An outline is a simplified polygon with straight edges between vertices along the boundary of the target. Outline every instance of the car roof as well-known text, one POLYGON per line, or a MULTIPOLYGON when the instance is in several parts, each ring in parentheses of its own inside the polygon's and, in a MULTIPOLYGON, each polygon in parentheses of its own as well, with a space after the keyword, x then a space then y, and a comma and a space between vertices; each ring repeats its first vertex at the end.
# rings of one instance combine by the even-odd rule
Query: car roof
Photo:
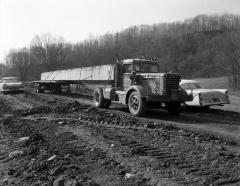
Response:
POLYGON ((182 79, 180 83, 181 86, 181 84, 192 83, 200 83, 198 81, 194 80, 182 79))

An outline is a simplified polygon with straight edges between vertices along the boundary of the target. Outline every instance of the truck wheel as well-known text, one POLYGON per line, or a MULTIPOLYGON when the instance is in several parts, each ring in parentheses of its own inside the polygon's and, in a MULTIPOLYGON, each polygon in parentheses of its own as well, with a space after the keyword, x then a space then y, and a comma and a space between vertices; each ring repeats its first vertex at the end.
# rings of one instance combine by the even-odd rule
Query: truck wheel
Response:
POLYGON ((95 107, 102 108, 104 107, 104 103, 103 90, 99 88, 98 88, 94 90, 93 99, 95 107))
POLYGON ((131 114, 135 116, 139 116, 143 114, 145 112, 146 106, 145 100, 143 100, 139 94, 135 91, 133 91, 130 95, 128 101, 128 107, 131 114))
POLYGON ((103 108, 109 108, 111 104, 111 100, 107 99, 104 99, 103 108))
POLYGON ((178 103, 173 102, 175 103, 168 103, 166 107, 169 114, 176 115, 180 114, 180 113, 182 110, 181 104, 177 102, 178 103))

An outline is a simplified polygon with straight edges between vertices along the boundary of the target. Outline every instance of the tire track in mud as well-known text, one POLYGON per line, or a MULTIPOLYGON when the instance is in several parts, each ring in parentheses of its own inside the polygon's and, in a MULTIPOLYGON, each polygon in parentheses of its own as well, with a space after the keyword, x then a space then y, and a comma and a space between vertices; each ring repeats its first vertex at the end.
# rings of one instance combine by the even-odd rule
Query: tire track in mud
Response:
MULTIPOLYGON (((107 139, 107 142, 105 138, 110 138, 110 136, 106 137, 106 134, 104 134, 104 138, 100 133, 97 135, 87 128, 81 124, 82 125, 74 126, 70 125, 66 125, 62 128, 65 130, 72 133, 80 138, 85 141, 85 144, 92 149, 97 149, 102 151, 107 155, 105 156, 111 157, 112 161, 114 161, 116 166, 121 167, 125 169, 130 169, 130 173, 136 176, 141 177, 142 177, 146 180, 149 180, 147 185, 153 185, 157 184, 173 186, 180 185, 180 184, 175 181, 168 178, 161 173, 159 172, 154 173, 150 171, 146 171, 149 173, 148 174, 147 176, 145 167, 142 167, 138 168, 138 166, 145 162, 146 160, 145 159, 139 160, 139 158, 135 159, 131 156, 130 158, 126 157, 126 154, 122 154, 123 150, 120 148, 117 150, 112 147, 114 147, 107 139), (132 173, 132 170, 136 169, 137 168, 138 172, 136 172, 136 170, 132 173), (144 177, 144 173, 146 174, 144 177)), ((149 145, 144 147, 150 149, 149 145)), ((135 147, 138 146, 138 147, 143 145, 136 145, 135 143, 135 147)))
MULTIPOLYGON (((89 103, 84 105, 80 104, 84 107, 79 110, 78 105, 79 104, 75 104, 77 107, 72 109, 80 112, 79 115, 81 117, 81 110, 85 109, 86 111, 83 116, 83 120, 87 120, 84 118, 87 118, 93 122, 98 121, 106 125, 110 123, 109 128, 112 124, 115 127, 123 128, 134 127, 134 128, 138 127, 159 128, 158 124, 164 124, 171 125, 175 126, 179 128, 184 128, 187 130, 194 130, 197 132, 205 130, 209 135, 213 134, 217 136, 222 135, 224 139, 236 142, 240 142, 239 136, 237 133, 235 134, 232 128, 233 132, 229 131, 225 132, 223 128, 216 128, 209 123, 209 125, 204 126, 200 124, 194 123, 189 122, 185 123, 182 120, 182 116, 176 117, 180 119, 180 123, 174 121, 163 119, 154 119, 147 117, 135 118, 137 117, 132 116, 128 113, 120 110, 100 109, 96 109, 89 107, 89 103), (128 118, 127 122, 118 122, 119 119, 124 117, 128 118), (98 110, 100 114, 102 111, 102 116, 92 117, 98 110)), ((76 98, 71 98, 60 95, 44 94, 37 94, 31 93, 27 93, 27 97, 31 100, 32 98, 34 101, 40 101, 43 106, 37 106, 40 108, 33 107, 33 109, 27 109, 26 115, 37 113, 41 110, 44 112, 44 110, 50 110, 58 105, 58 112, 62 106, 66 105, 66 104, 70 103, 70 108, 73 102, 73 107, 76 102, 76 98)), ((70 111, 63 108, 62 111, 70 111)), ((195 113, 199 118, 199 113, 195 113)), ((15 97, 19 97, 19 95, 14 95, 15 97)), ((192 116, 195 118, 197 117, 192 116)))
MULTIPOLYGON (((204 131, 217 136, 219 135, 225 138, 225 140, 236 141, 234 142, 240 143, 240 135, 239 137, 240 128, 239 127, 240 113, 236 112, 219 110, 217 109, 211 109, 206 111, 198 108, 191 108, 193 109, 188 109, 182 113, 178 116, 172 116, 166 113, 165 111, 157 110, 148 111, 145 117, 139 117, 139 121, 150 121, 158 123, 162 123, 179 126, 179 128, 183 128, 191 130, 204 130, 204 131)), ((75 101, 77 100, 82 103, 91 106, 92 102, 89 95, 85 96, 74 94, 64 94, 62 95, 54 95, 55 99, 56 99, 60 102, 69 101, 75 101)), ((116 104, 113 104, 112 108, 108 109, 100 109, 98 110, 106 111, 129 117, 136 118, 130 115, 127 108, 116 104)), ((37 96, 43 97, 42 96, 46 99, 53 96, 52 94, 41 94, 37 96)))
MULTIPOLYGON (((239 162, 239 155, 235 155, 223 148, 219 149, 218 145, 211 144, 210 149, 204 147, 210 144, 206 142, 200 143, 190 139, 186 139, 182 141, 172 141, 172 139, 167 136, 170 134, 163 134, 170 131, 163 131, 158 136, 151 133, 156 133, 156 131, 151 131, 147 130, 147 134, 152 137, 144 140, 142 134, 146 133, 146 129, 142 131, 138 131, 130 129, 128 131, 120 129, 115 130, 111 128, 106 128, 100 124, 98 126, 91 124, 89 126, 92 130, 92 136, 99 136, 109 142, 108 149, 111 143, 116 144, 116 148, 121 152, 121 155, 116 155, 119 162, 130 162, 132 165, 131 169, 145 178, 149 179, 151 184, 161 183, 164 178, 168 177, 168 180, 175 179, 175 182, 168 181, 168 184, 177 184, 198 185, 222 185, 234 183, 238 183, 240 179, 237 172, 238 167, 235 163, 239 162), (157 140, 153 143, 154 137, 162 138, 163 135, 164 140, 157 140), (226 166, 225 169, 220 169, 216 166, 226 166), (184 145, 191 145, 188 149, 184 148, 184 145), (120 156, 125 155, 125 160, 120 156), (233 161, 230 163, 224 160, 233 161), (144 164, 143 168, 140 164, 144 164), (160 145, 158 141, 162 142, 160 145)), ((79 126, 67 126, 67 130, 81 136, 84 135, 84 132, 78 132, 79 126)), ((97 146, 101 148, 102 144, 98 145, 97 141, 89 142, 90 146, 97 146)), ((90 141, 93 139, 88 132, 88 136, 86 141, 90 141)), ((110 151, 114 151, 111 148, 110 151)))
MULTIPOLYGON (((156 122, 145 119, 133 117, 126 113, 112 112, 108 110, 94 108, 75 102, 63 102, 57 104, 48 110, 49 114, 55 114, 62 119, 67 122, 71 122, 67 126, 59 131, 67 131, 81 138, 84 136, 84 131, 91 131, 82 139, 88 146, 97 149, 104 149, 106 153, 115 154, 113 153, 120 152, 117 156, 126 160, 119 160, 124 166, 129 166, 134 174, 142 175, 153 184, 163 180, 164 176, 170 179, 174 179, 177 183, 189 185, 224 185, 239 182, 240 155, 231 151, 229 147, 236 146, 226 142, 220 138, 200 132, 192 132, 188 130, 181 129, 168 125, 162 121, 156 122), (98 143, 98 139, 102 139, 105 144, 114 144, 113 148, 108 148, 100 143, 98 143), (78 128, 82 126, 86 128, 78 128)), ((33 113, 33 117, 40 115, 40 117, 48 115, 41 110, 36 109, 35 112, 24 113, 18 117, 26 117, 26 121, 33 113)), ((42 121, 46 120, 43 117, 42 121)))

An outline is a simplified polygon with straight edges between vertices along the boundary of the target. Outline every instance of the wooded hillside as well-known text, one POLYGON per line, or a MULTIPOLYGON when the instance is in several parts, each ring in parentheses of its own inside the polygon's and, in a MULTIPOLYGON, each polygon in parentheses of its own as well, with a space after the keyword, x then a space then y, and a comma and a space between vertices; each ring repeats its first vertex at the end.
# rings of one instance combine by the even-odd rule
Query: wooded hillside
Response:
POLYGON ((30 47, 19 50, 14 50, 10 51, 6 59, 6 65, 5 74, 9 75, 18 73, 22 80, 29 80, 38 79, 41 72, 45 71, 95 65, 109 64, 115 62, 115 55, 118 54, 120 58, 137 57, 143 56, 148 57, 157 57, 161 66, 162 72, 172 71, 181 73, 183 77, 188 78, 230 76, 231 84, 236 87, 240 87, 240 15, 235 15, 225 14, 223 15, 200 15, 182 22, 162 23, 151 25, 142 25, 130 27, 117 33, 108 33, 104 35, 90 38, 84 41, 76 43, 66 43, 61 37, 55 37, 50 34, 46 34, 34 37, 30 47))

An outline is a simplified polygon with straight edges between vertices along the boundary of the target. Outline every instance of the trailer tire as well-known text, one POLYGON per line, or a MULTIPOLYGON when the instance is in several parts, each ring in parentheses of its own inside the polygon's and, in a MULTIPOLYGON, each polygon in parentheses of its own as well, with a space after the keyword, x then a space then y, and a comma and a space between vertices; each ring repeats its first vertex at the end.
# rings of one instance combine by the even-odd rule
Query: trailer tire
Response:
POLYGON ((57 94, 61 93, 61 85, 55 85, 52 92, 57 94))
POLYGON ((38 82, 37 85, 36 83, 34 87, 35 93, 40 93, 40 86, 38 82))
POLYGON ((103 90, 100 88, 98 88, 94 90, 93 99, 95 107, 100 108, 104 108, 104 100, 105 102, 103 95, 103 90))
POLYGON ((181 113, 182 109, 181 104, 178 102, 171 102, 173 103, 168 103, 166 107, 167 110, 169 114, 174 115, 179 115, 181 113))
POLYGON ((145 100, 141 98, 141 96, 138 92, 134 91, 130 94, 128 101, 128 106, 129 110, 132 115, 137 116, 143 115, 146 109, 146 102, 145 100))

